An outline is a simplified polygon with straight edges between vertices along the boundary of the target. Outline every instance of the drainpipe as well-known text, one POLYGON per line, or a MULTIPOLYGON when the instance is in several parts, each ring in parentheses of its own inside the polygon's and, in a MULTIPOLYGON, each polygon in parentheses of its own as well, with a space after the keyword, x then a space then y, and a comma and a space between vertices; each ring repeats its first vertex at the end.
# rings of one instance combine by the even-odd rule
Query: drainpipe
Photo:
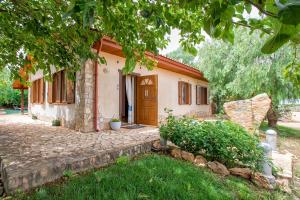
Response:
MULTIPOLYGON (((99 131, 98 125, 97 121, 98 123, 98 111, 97 113, 98 107, 98 61, 96 58, 95 62, 95 66, 94 70, 95 76, 95 89, 94 93, 95 91, 94 102, 94 127, 97 132, 99 131)), ((101 37, 100 44, 97 49, 97 55, 98 57, 100 50, 101 52, 102 44, 102 39, 101 37)))

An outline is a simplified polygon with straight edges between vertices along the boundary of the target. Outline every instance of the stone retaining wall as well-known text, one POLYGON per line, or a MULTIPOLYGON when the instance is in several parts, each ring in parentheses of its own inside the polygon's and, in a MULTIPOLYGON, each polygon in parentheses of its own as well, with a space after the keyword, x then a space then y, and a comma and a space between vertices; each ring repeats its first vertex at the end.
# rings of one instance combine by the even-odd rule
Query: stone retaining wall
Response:
POLYGON ((2 179, 1 173, 2 175, 1 170, 2 172, 1 168, 2 170, 1 160, 0 158, 0 198, 4 193, 4 186, 2 180, 2 179))
POLYGON ((152 145, 152 141, 132 145, 125 147, 114 149, 107 151, 100 152, 96 154, 91 153, 90 155, 71 155, 66 158, 62 160, 56 158, 50 159, 38 164, 39 165, 38 169, 32 170, 28 169, 27 173, 23 171, 20 173, 10 174, 6 172, 5 168, 2 165, 1 169, 1 173, 3 176, 3 180, 4 186, 6 193, 12 193, 18 190, 26 191, 49 182, 52 182, 62 177, 66 170, 70 170, 73 172, 80 172, 95 168, 106 166, 115 162, 118 157, 125 155, 131 157, 135 156, 139 154, 150 152, 152 145))

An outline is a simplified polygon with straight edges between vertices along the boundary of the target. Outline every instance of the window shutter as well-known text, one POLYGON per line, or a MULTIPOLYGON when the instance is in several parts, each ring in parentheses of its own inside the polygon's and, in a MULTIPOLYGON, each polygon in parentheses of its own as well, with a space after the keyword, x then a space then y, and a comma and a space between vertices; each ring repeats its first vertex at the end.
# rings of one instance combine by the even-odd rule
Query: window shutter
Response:
POLYGON ((196 85, 196 104, 199 105, 200 105, 200 92, 199 89, 200 91, 200 86, 198 85, 196 85))
POLYGON ((33 103, 34 102, 33 98, 34 88, 33 90, 34 86, 34 82, 32 82, 32 84, 30 88, 30 102, 33 103))
POLYGON ((182 81, 179 81, 178 84, 178 104, 181 105, 182 105, 182 83, 183 85, 182 81))
POLYGON ((35 80, 34 82, 34 86, 33 90, 34 90, 33 97, 34 101, 33 99, 34 103, 38 103, 38 80, 35 80))
POLYGON ((41 79, 39 79, 40 84, 39 85, 39 92, 40 98, 39 99, 39 103, 43 104, 44 102, 44 82, 43 78, 41 79))
POLYGON ((75 82, 71 80, 67 79, 66 83, 66 87, 67 91, 66 90, 67 99, 67 103, 75 103, 75 82))
POLYGON ((188 96, 187 94, 188 100, 187 102, 190 106, 192 103, 192 85, 190 84, 186 84, 188 85, 188 91, 187 89, 188 92, 188 96))
POLYGON ((48 81, 48 91, 47 95, 48 103, 53 103, 53 86, 52 82, 48 81))
POLYGON ((59 72, 55 73, 54 80, 54 86, 55 86, 54 90, 55 98, 55 102, 60 103, 61 101, 61 74, 62 73, 59 72))

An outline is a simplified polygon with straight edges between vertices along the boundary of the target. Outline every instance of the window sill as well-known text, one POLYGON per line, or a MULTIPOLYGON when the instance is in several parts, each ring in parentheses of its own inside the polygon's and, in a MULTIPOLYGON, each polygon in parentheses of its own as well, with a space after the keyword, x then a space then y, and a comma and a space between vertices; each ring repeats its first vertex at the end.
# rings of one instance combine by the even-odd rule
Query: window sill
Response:
POLYGON ((76 103, 68 103, 64 102, 62 103, 48 103, 51 105, 71 105, 76 103))

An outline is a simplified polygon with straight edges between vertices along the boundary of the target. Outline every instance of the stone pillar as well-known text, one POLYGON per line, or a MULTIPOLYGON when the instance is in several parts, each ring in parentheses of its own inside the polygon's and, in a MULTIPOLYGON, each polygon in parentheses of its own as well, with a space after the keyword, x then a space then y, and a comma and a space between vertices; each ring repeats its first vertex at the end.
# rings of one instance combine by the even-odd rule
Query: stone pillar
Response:
POLYGON ((266 142, 270 145, 272 150, 275 151, 277 151, 277 132, 274 130, 270 129, 266 131, 266 142))
POLYGON ((272 150, 271 146, 267 143, 262 143, 259 145, 263 148, 264 152, 264 160, 262 162, 263 171, 263 175, 268 179, 269 183, 273 184, 275 182, 275 178, 272 174, 272 167, 269 161, 272 157, 272 150))
POLYGON ((90 60, 89 60, 85 62, 85 63, 77 74, 76 77, 76 86, 75 109, 75 129, 80 131, 83 132, 90 132, 95 131, 94 124, 94 99, 95 101, 94 94, 95 81, 94 78, 94 63, 90 60))

